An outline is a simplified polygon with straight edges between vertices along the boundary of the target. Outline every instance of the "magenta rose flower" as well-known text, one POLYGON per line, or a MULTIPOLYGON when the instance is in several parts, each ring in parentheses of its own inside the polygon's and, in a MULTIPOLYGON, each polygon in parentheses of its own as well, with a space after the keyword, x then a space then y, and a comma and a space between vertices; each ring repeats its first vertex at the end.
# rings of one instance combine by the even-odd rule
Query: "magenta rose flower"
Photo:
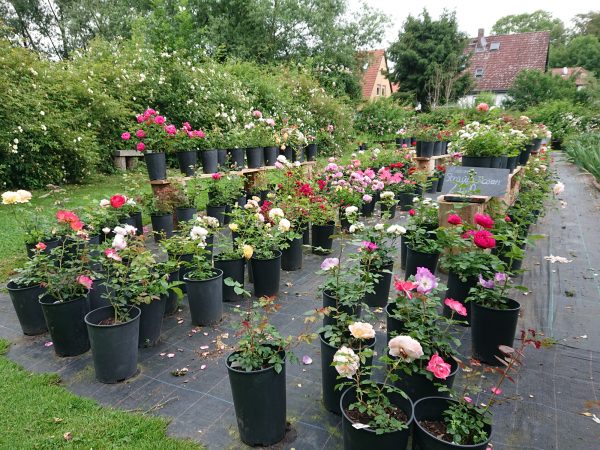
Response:
POLYGON ((486 230, 478 230, 473 235, 473 240, 476 246, 483 249, 490 249, 496 247, 496 241, 492 234, 486 230))
POLYGON ((443 358, 441 358, 437 353, 432 356, 427 365, 426 370, 432 372, 436 378, 445 380, 449 376, 451 372, 451 368, 450 364, 444 362, 443 358))
POLYGON ((489 215, 485 214, 478 213, 474 215, 474 219, 476 224, 482 226, 483 228, 490 229, 493 227, 494 223, 493 219, 489 216, 489 215))

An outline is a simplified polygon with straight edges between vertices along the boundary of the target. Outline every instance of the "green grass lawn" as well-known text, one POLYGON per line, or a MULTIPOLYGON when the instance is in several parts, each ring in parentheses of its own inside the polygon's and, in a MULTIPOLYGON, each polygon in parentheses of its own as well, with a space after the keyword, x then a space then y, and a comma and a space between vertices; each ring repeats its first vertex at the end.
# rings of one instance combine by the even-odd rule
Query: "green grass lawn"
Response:
MULTIPOLYGON (((131 192, 138 185, 141 192, 150 192, 150 187, 145 172, 137 171, 124 174, 108 175, 97 175, 90 178, 89 183, 80 185, 66 185, 60 188, 55 194, 49 195, 49 191, 32 191, 33 198, 29 206, 40 208, 40 213, 51 217, 59 207, 71 208, 93 204, 93 202, 117 193, 131 192)), ((24 260, 26 256, 22 230, 19 225, 19 217, 11 211, 11 206, 0 205, 0 282, 6 281, 13 269, 24 260)))
POLYGON ((52 374, 31 374, 4 356, 8 348, 8 341, 0 340, 0 414, 0 449, 57 449, 61 448, 110 449, 203 449, 197 443, 171 438, 166 435, 167 422, 163 419, 115 410, 97 405, 95 401, 78 397, 61 387, 57 376, 52 374))

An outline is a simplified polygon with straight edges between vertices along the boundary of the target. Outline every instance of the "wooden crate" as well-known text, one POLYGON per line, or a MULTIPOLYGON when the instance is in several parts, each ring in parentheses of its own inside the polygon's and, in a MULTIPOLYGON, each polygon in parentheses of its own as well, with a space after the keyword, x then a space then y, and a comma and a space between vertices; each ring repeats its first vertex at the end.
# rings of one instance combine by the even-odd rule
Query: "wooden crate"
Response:
POLYGON ((445 195, 440 195, 437 200, 439 206, 438 213, 439 225, 443 227, 448 225, 447 219, 449 214, 456 214, 460 216, 464 222, 474 224, 474 218, 475 214, 484 212, 488 203, 491 198, 487 196, 471 196, 466 198, 466 200, 471 199, 478 199, 479 203, 461 202, 451 202, 445 201, 445 195))
POLYGON ((415 163, 417 170, 426 172, 428 175, 432 175, 435 169, 436 165, 446 162, 449 159, 453 156, 447 153, 446 155, 434 156, 429 158, 423 157, 414 157, 413 160, 415 163))

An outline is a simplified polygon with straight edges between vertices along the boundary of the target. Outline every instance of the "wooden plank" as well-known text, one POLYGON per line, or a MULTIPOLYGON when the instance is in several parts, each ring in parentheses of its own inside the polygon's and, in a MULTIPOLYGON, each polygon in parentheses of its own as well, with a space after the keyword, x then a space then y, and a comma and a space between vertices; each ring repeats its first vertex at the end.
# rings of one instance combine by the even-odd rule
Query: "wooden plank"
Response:
POLYGON ((120 156, 113 156, 113 161, 114 167, 120 170, 125 170, 127 169, 126 162, 126 157, 120 156))
POLYGON ((415 161, 415 165, 418 171, 422 171, 427 172, 428 175, 433 175, 436 165, 444 162, 444 160, 452 157, 453 156, 448 154, 444 155, 434 156, 429 158, 425 157, 417 157, 411 158, 415 161))
POLYGON ((132 157, 141 158, 145 155, 143 153, 135 150, 118 150, 113 152, 113 156, 120 157, 132 157))

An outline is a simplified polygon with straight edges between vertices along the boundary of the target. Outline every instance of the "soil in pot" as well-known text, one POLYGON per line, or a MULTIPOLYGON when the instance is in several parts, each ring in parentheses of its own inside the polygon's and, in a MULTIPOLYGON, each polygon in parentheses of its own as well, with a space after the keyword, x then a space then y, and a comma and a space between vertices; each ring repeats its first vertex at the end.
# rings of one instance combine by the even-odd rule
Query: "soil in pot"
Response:
POLYGON ((288 242, 288 247, 280 251, 282 252, 281 260, 281 269, 287 271, 294 271, 302 269, 303 255, 303 246, 302 237, 297 238, 288 242))
POLYGON ((320 255, 326 255, 330 253, 332 248, 333 242, 333 237, 335 230, 335 223, 331 222, 325 225, 312 224, 312 253, 320 255))
POLYGON ((6 285, 14 308, 22 330, 24 335, 36 335, 44 333, 48 330, 42 309, 39 300, 40 296, 44 294, 46 290, 39 285, 24 287, 17 286, 14 282, 11 281, 6 285))
POLYGON ((344 445, 344 450, 402 450, 406 449, 411 432, 413 421, 413 405, 411 400, 404 398, 400 393, 388 393, 387 395, 391 402, 396 408, 389 414, 406 424, 406 428, 402 430, 378 434, 375 430, 369 428, 357 429, 352 425, 356 423, 369 423, 369 417, 364 415, 357 410, 349 410, 349 405, 356 401, 356 392, 354 387, 350 387, 344 391, 340 401, 342 413, 342 430, 344 445))
POLYGON ((233 287, 225 284, 225 279, 230 278, 244 286, 245 262, 243 258, 237 258, 239 259, 225 260, 216 259, 214 263, 215 268, 222 270, 223 274, 222 278, 223 282, 223 301, 237 301, 242 299, 242 295, 236 294, 233 287))
POLYGON ((108 306, 93 311, 85 316, 85 323, 89 332, 96 379, 100 382, 110 384, 123 381, 135 375, 137 371, 140 314, 140 309, 132 305, 129 315, 129 320, 121 323, 114 323, 114 310, 112 306, 108 306))
POLYGON ((455 400, 438 396, 433 397, 426 397, 419 400, 414 404, 414 421, 415 425, 413 431, 413 448, 416 450, 458 450, 462 449, 477 450, 485 450, 488 446, 492 432, 492 427, 486 424, 484 428, 488 434, 488 439, 481 443, 469 445, 452 444, 450 441, 442 439, 446 433, 446 428, 443 418, 443 414, 455 400))
POLYGON ((149 347, 153 347, 159 342, 160 338, 163 319, 167 301, 166 297, 161 296, 159 299, 153 300, 147 304, 144 303, 137 305, 141 312, 139 323, 139 339, 138 344, 139 348, 149 347))
POLYGON ((436 270, 440 254, 439 253, 424 253, 413 250, 407 245, 406 257, 405 280, 409 278, 412 275, 416 275, 418 267, 424 267, 430 270, 434 275, 436 270))
POLYGON ((184 279, 187 288, 188 300, 192 322, 194 325, 201 326, 212 325, 220 322, 223 312, 223 271, 219 269, 213 269, 213 277, 205 280, 199 280, 191 279, 186 275, 184 279))
POLYGON ((79 355, 89 350, 90 346, 87 329, 84 320, 85 315, 89 312, 88 307, 87 297, 83 296, 67 302, 55 302, 55 299, 47 295, 39 299, 53 344, 53 348, 57 355, 63 357, 79 355))
POLYGON ((218 171, 218 155, 216 149, 210 149, 208 150, 202 150, 200 153, 202 162, 203 170, 204 174, 210 174, 214 173, 218 171))
POLYGON ((277 373, 271 365, 261 370, 248 372, 230 367, 229 356, 226 363, 228 372, 240 438, 245 444, 252 446, 270 446, 282 440, 285 436, 286 424, 286 367, 284 362, 281 372, 277 373))
POLYGON ((472 303, 471 310, 471 330, 472 354, 474 358, 489 365, 500 366, 502 363, 494 356, 503 357, 503 355, 498 348, 501 345, 512 347, 513 345, 520 309, 520 304, 513 299, 507 299, 508 305, 508 309, 496 309, 483 306, 476 303, 472 303))
POLYGON ((250 260, 252 271, 254 287, 254 296, 258 298, 265 296, 276 296, 279 292, 281 268, 281 251, 275 251, 275 255, 273 258, 265 259, 260 259, 253 257, 250 260))
POLYGON ((178 152, 176 153, 179 166, 181 173, 182 173, 189 177, 194 176, 197 163, 197 150, 192 150, 190 151, 178 152))

